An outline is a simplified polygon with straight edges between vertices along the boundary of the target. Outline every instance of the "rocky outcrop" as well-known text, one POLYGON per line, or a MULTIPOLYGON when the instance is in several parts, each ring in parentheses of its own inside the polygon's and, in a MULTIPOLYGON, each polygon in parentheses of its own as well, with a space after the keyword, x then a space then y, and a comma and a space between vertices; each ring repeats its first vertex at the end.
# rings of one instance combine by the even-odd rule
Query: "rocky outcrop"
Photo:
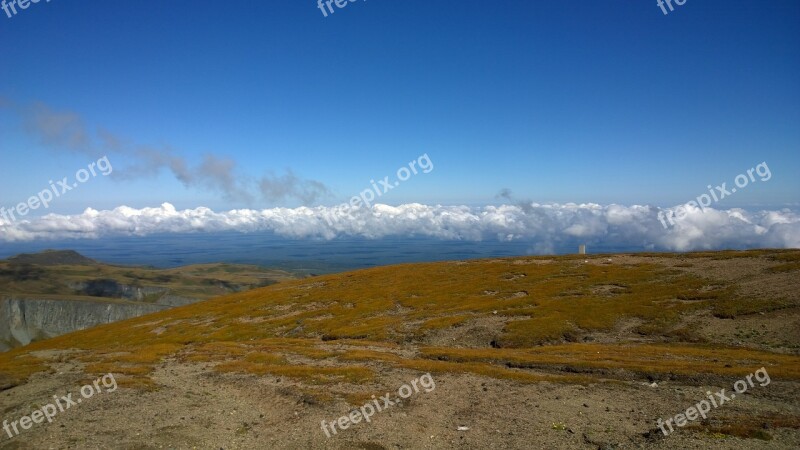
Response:
POLYGON ((117 302, 103 302, 88 300, 74 300, 10 297, 12 298, 0 298, 0 351, 28 344, 33 341, 44 339, 87 328, 139 316, 169 308, 165 305, 121 301, 117 302))
POLYGON ((110 279, 98 279, 69 284, 70 289, 75 290, 77 295, 83 295, 95 297, 120 298, 136 301, 143 301, 148 297, 161 295, 167 292, 166 288, 146 286, 134 286, 122 284, 110 279))
POLYGON ((157 300, 156 304, 161 305, 173 307, 189 305, 198 302, 198 299, 192 298, 183 297, 174 295, 167 294, 162 296, 159 300, 157 300))

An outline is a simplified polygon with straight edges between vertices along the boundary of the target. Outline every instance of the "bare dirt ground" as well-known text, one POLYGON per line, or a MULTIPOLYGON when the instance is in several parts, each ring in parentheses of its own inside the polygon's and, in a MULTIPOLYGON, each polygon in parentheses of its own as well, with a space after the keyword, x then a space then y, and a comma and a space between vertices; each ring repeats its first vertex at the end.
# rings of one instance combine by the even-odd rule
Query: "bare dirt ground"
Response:
MULTIPOLYGON (((161 388, 154 393, 124 389, 98 394, 58 415, 52 423, 37 424, 14 439, 0 442, 2 449, 253 449, 266 448, 373 449, 509 449, 542 448, 562 449, 707 448, 732 449, 759 448, 789 449, 800 448, 800 432, 796 429, 769 430, 775 438, 770 441, 719 436, 680 428, 666 437, 658 429, 655 420, 674 416, 706 397, 705 392, 731 387, 722 385, 688 385, 664 380, 653 388, 646 380, 621 384, 602 384, 583 386, 543 383, 531 385, 469 375, 434 375, 435 388, 429 392, 421 390, 400 406, 393 406, 372 416, 370 423, 362 421, 328 438, 321 428, 322 419, 330 423, 353 409, 346 402, 320 406, 294 393, 291 381, 270 376, 218 375, 198 364, 190 365, 168 361, 157 370, 155 377, 161 388)), ((708 417, 755 416, 775 414, 800 416, 797 383, 772 381, 766 388, 757 384, 746 393, 710 412, 708 417)), ((52 395, 78 391, 85 376, 66 363, 57 374, 2 393, 3 417, 20 417, 26 409, 24 402, 47 403, 52 395)), ((403 386, 419 375, 411 371, 394 371, 384 374, 385 385, 403 386)), ((373 392, 378 398, 388 392, 375 385, 373 392)))

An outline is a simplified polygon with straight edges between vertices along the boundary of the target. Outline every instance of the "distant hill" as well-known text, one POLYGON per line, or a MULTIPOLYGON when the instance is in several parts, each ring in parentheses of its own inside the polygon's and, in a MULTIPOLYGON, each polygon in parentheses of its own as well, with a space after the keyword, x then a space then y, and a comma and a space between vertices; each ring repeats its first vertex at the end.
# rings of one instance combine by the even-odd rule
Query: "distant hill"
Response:
POLYGON ((21 254, 8 258, 8 262, 19 264, 33 264, 42 266, 65 265, 81 265, 88 266, 98 264, 94 260, 84 256, 73 250, 46 250, 42 252, 31 254, 21 254))
POLYGON ((293 273, 247 265, 215 264, 196 265, 163 270, 145 267, 121 266, 103 264, 70 250, 50 250, 39 253, 18 255, 0 262, 0 351, 69 332, 187 304, 234 292, 238 292, 295 278, 293 273))

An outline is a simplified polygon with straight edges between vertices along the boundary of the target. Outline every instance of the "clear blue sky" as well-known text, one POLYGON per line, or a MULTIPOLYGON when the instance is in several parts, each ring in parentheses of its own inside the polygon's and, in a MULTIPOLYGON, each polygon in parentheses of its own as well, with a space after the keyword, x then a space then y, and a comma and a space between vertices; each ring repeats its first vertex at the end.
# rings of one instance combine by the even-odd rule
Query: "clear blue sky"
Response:
MULTIPOLYGON (((312 0, 270 1, 186 1, 54 0, 35 4, 10 19, 0 10, 0 95, 18 106, 41 102, 56 110, 78 113, 92 131, 101 128, 141 145, 168 146, 195 165, 208 153, 235 160, 243 178, 291 168, 298 176, 323 182, 335 193, 326 204, 341 202, 426 151, 435 163, 435 172, 414 178, 384 200, 392 204, 408 202, 478 205, 495 202, 501 188, 510 188, 518 198, 535 201, 675 205, 703 193, 707 184, 732 183, 734 176, 766 160, 773 176, 770 182, 754 185, 730 198, 722 206, 798 206, 800 176, 800 1, 690 0, 665 17, 654 0, 473 1, 391 0, 357 1, 325 18, 312 0)), ((28 132, 11 108, 0 109, 0 204, 13 205, 44 188, 48 180, 70 174, 90 161, 87 156, 45 148, 28 132)), ((159 176, 122 181, 96 179, 51 207, 51 212, 79 212, 86 207, 153 206, 168 200, 180 208, 202 206, 224 209, 249 205, 223 200, 214 191, 185 187, 165 170, 159 176)), ((251 208, 283 205, 256 199, 251 208)), ((124 171, 124 158, 114 166, 124 171)))

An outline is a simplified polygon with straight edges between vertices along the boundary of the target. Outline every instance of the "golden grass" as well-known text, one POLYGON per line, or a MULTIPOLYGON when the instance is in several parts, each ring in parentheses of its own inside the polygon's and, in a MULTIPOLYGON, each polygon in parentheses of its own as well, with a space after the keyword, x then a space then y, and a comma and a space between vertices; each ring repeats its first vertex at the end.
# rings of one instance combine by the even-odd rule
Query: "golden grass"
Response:
POLYGON ((766 269, 766 272, 771 273, 784 273, 789 272, 800 271, 800 262, 796 261, 794 262, 790 262, 777 265, 766 269))
POLYGON ((772 430, 780 428, 800 429, 800 417, 794 416, 787 416, 775 414, 768 414, 766 415, 748 415, 726 416, 719 421, 722 423, 704 424, 690 424, 687 428, 708 433, 720 437, 734 436, 745 439, 750 439, 773 440, 771 433, 767 430, 772 430))
POLYGON ((403 361, 402 357, 393 353, 379 351, 360 349, 355 350, 350 350, 341 355, 339 359, 347 361, 376 362, 395 364, 399 364, 403 361))
POLYGON ((738 348, 728 348, 716 346, 668 345, 581 344, 577 343, 528 349, 462 349, 430 347, 420 349, 421 355, 430 359, 444 359, 457 362, 489 362, 497 364, 511 364, 523 367, 565 367, 595 369, 623 369, 639 373, 666 373, 688 376, 707 374, 738 376, 764 366, 774 379, 800 379, 800 357, 738 348))
POLYGON ((166 357, 172 355, 183 347, 179 345, 170 343, 155 343, 135 348, 130 351, 124 352, 109 350, 83 354, 78 359, 87 363, 84 370, 88 375, 99 376, 109 373, 123 375, 123 385, 139 387, 152 388, 153 384, 150 376, 155 369, 155 365, 162 361, 166 357))
POLYGON ((118 374, 126 375, 134 378, 149 375, 152 371, 152 367, 150 366, 123 364, 111 362, 100 362, 88 364, 85 369, 88 374, 98 376, 110 373, 117 375, 118 374))
POLYGON ((552 382, 557 383, 580 384, 584 385, 603 381, 594 377, 579 375, 560 375, 531 373, 521 370, 505 368, 486 363, 438 361, 422 359, 414 359, 412 360, 405 360, 398 364, 398 367, 415 370, 420 372, 440 374, 451 374, 470 373, 476 375, 525 383, 552 382))
POLYGON ((183 361, 198 362, 205 362, 218 361, 230 358, 235 358, 242 357, 250 351, 245 345, 235 342, 210 342, 196 345, 192 347, 190 351, 184 352, 180 357, 183 361))
POLYGON ((340 359, 347 361, 378 362, 393 367, 409 369, 425 373, 447 373, 451 374, 468 373, 500 379, 505 379, 528 383, 545 381, 558 382, 569 382, 581 384, 585 384, 592 381, 589 377, 568 375, 534 374, 481 362, 477 363, 459 361, 455 362, 434 360, 422 358, 416 358, 408 359, 392 353, 366 350, 353 350, 342 355, 340 359))
POLYGON ((764 313, 798 306, 798 304, 783 298, 748 298, 744 299, 740 298, 727 298, 715 302, 713 306, 713 312, 716 317, 730 319, 745 315, 750 315, 760 313, 764 313))
POLYGON ((19 385, 25 383, 31 375, 42 372, 51 371, 44 361, 30 354, 25 354, 22 348, 11 352, 0 353, 0 388, 7 388, 19 385))
POLYGON ((350 405, 354 407, 358 407, 363 405, 369 402, 373 399, 374 394, 363 392, 357 392, 353 393, 347 393, 343 394, 345 401, 350 405))
POLYGON ((297 388, 297 390, 303 403, 313 405, 325 404, 333 402, 337 396, 329 389, 324 388, 318 389, 305 387, 297 388))
POLYGON ((363 340, 341 339, 336 341, 336 344, 341 345, 361 347, 375 347, 389 349, 398 349, 401 347, 397 343, 391 342, 385 342, 375 341, 363 340))
MULTIPOLYGON (((782 298, 748 299, 738 295, 736 284, 710 280, 651 262, 644 264, 585 264, 583 257, 567 256, 551 258, 532 257, 392 266, 291 281, 38 342, 16 352, 0 354, 0 376, 21 380, 47 367, 27 352, 51 349, 78 349, 91 372, 118 371, 129 376, 132 383, 146 385, 150 371, 165 358, 176 357, 183 361, 215 364, 218 371, 284 376, 312 384, 366 381, 375 377, 371 368, 347 365, 355 362, 424 371, 468 373, 528 382, 549 381, 585 382, 592 377, 554 374, 565 368, 622 370, 651 373, 739 375, 741 369, 765 365, 773 376, 796 379, 800 368, 797 357, 748 350, 696 345, 608 345, 572 343, 588 333, 614 331, 622 322, 637 320, 637 333, 677 343, 698 340, 680 321, 685 314, 707 309, 720 317, 733 317, 793 306, 782 298), (414 351, 430 334, 483 319, 507 323, 496 341, 499 349, 422 348, 418 357, 404 358, 392 352, 401 349, 414 351), (528 367, 550 373, 534 374, 528 367)), ((701 263, 698 259, 763 258, 781 264, 795 264, 800 252, 753 251, 657 256, 701 263)))
POLYGON ((113 360, 120 363, 141 364, 154 364, 160 362, 165 357, 173 354, 184 346, 172 343, 157 343, 140 347, 125 355, 120 355, 114 356, 113 360))

